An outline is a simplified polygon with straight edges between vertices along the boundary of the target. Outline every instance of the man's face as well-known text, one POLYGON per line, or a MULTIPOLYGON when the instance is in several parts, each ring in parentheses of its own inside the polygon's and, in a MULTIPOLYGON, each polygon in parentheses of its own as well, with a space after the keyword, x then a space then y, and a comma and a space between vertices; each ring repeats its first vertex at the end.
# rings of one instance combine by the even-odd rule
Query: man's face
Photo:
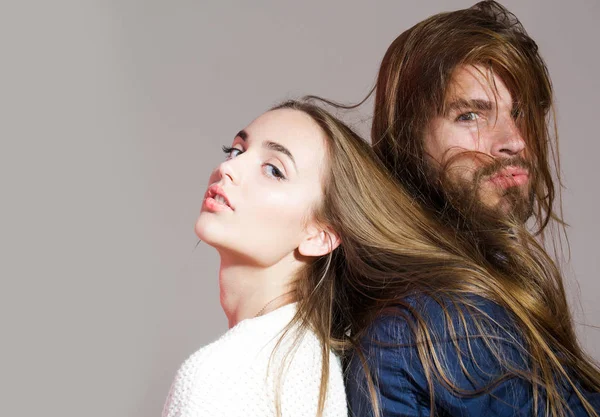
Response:
POLYGON ((511 214, 524 221, 531 215, 532 203, 530 173, 530 165, 525 154, 525 142, 517 125, 519 115, 511 95, 502 80, 487 69, 479 66, 461 66, 454 72, 446 100, 444 114, 434 117, 425 130, 424 144, 428 165, 443 181, 444 193, 460 208, 476 206, 502 216, 511 214))

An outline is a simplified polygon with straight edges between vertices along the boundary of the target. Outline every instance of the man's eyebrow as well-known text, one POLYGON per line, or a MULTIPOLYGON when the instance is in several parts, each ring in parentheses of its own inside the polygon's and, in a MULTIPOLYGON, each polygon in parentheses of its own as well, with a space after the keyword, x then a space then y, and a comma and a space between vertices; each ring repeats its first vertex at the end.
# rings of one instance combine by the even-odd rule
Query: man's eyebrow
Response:
POLYGON ((287 148, 280 144, 276 142, 270 141, 266 141, 263 143, 263 147, 282 153, 290 158, 293 164, 294 164, 294 167, 297 171, 297 167, 295 161, 295 160, 292 154, 287 148))
POLYGON ((445 105, 445 113, 447 114, 452 111, 459 110, 468 110, 485 111, 489 111, 493 109, 494 103, 488 100, 476 99, 464 99, 460 98, 451 101, 445 105))
POLYGON ((238 132, 236 136, 237 137, 241 138, 244 141, 246 141, 248 137, 248 133, 244 130, 242 130, 238 132))

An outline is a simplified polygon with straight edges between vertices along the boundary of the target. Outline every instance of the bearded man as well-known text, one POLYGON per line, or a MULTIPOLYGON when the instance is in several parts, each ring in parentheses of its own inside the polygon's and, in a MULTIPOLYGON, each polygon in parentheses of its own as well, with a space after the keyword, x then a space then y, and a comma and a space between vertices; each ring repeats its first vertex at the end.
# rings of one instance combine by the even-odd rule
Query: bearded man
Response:
MULTIPOLYGON (((403 296, 394 303, 373 302, 373 308, 365 312, 364 327, 352 329, 357 337, 356 351, 348 367, 348 391, 350 407, 355 415, 411 416, 442 415, 479 416, 596 415, 600 413, 600 373, 596 364, 584 354, 577 341, 564 290, 562 274, 539 241, 550 223, 563 224, 555 209, 557 189, 553 180, 556 150, 552 117, 553 95, 549 73, 536 44, 513 14, 495 1, 483 1, 470 8, 431 16, 400 35, 389 47, 382 62, 377 81, 372 137, 374 151, 414 199, 439 222, 440 230, 453 234, 466 261, 464 269, 439 267, 439 277, 426 282, 415 281, 413 288, 397 290, 403 296)), ((394 291, 394 283, 386 283, 386 291, 394 291)), ((382 299, 382 295, 370 295, 370 299, 382 299)))

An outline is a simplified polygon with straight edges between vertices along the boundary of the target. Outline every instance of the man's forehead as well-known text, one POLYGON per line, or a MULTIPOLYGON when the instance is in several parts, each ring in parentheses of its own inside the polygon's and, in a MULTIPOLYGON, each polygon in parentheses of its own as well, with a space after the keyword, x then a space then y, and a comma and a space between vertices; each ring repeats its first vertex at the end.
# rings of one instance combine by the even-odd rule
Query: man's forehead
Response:
POLYGON ((480 65, 461 65, 452 74, 446 93, 445 101, 446 105, 457 102, 468 100, 486 101, 492 103, 493 105, 502 104, 512 105, 512 96, 501 77, 494 73, 492 69, 484 67, 480 65))

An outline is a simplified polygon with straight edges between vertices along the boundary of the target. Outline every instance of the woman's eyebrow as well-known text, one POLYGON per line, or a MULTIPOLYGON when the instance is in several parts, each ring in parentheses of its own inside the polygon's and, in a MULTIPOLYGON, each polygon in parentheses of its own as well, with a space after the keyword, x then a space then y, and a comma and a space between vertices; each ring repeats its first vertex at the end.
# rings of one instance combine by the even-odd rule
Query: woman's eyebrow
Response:
MULTIPOLYGON (((271 150, 282 153, 288 157, 292 162, 297 172, 297 167, 295 161, 295 160, 292 154, 287 148, 280 144, 276 142, 271 141, 267 141, 263 142, 263 147, 264 147, 271 150)), ((243 136, 242 139, 244 139, 243 136)))
POLYGON ((244 130, 240 130, 235 137, 237 138, 238 137, 242 139, 244 141, 246 141, 248 137, 248 133, 244 130))
MULTIPOLYGON (((279 143, 272 141, 267 141, 263 142, 263 148, 271 150, 282 153, 288 157, 292 162, 296 171, 298 171, 296 163, 294 158, 291 152, 284 146, 279 143)), ((242 130, 237 133, 236 138, 240 137, 244 142, 248 140, 249 134, 244 130, 242 130)))

